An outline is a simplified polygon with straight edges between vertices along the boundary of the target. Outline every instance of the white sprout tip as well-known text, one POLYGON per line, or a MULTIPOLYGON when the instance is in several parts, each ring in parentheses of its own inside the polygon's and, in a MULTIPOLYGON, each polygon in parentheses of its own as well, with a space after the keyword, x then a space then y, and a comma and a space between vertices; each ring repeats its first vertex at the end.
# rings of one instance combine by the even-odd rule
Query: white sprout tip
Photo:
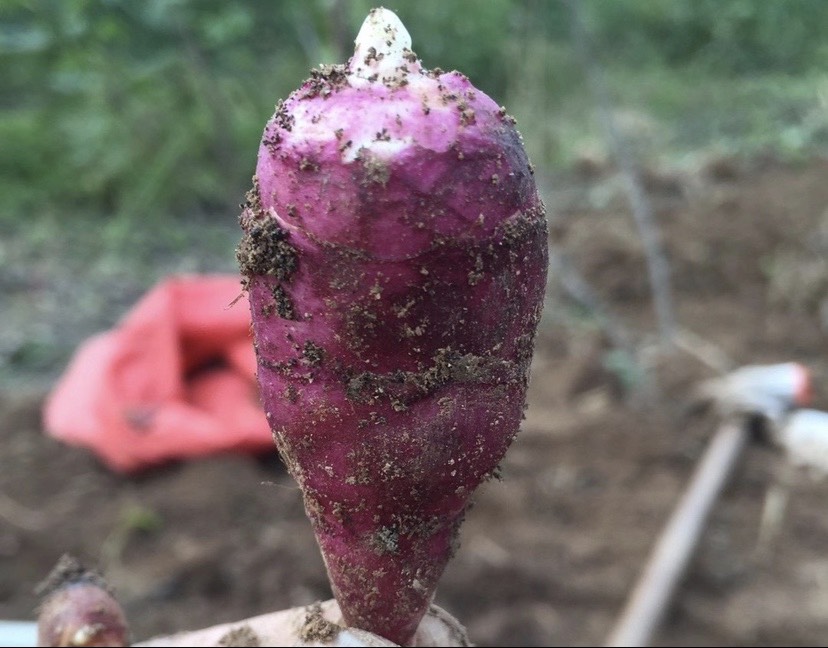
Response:
POLYGON ((416 58, 411 51, 411 37, 403 24, 393 11, 380 7, 371 10, 365 20, 355 40, 355 51, 350 63, 350 71, 352 75, 363 79, 389 81, 419 69, 416 58))

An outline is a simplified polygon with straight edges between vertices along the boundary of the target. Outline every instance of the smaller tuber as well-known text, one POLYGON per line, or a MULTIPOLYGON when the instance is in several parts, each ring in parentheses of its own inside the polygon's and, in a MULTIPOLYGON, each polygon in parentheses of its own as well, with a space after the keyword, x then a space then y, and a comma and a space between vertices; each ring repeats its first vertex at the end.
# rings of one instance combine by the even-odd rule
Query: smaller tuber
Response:
POLYGON ((64 555, 46 579, 37 588, 38 595, 43 596, 38 618, 38 646, 51 647, 65 646, 69 647, 128 646, 128 631, 124 613, 100 575, 83 567, 76 559, 68 555, 64 555))

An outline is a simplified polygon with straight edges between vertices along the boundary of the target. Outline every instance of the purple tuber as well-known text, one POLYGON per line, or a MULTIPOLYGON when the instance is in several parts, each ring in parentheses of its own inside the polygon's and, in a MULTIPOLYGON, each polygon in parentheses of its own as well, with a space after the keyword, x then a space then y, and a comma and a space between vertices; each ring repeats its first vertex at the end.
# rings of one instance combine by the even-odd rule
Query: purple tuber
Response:
POLYGON ((320 545, 334 593, 348 625, 365 629, 403 645, 410 641, 430 602, 439 578, 456 547, 458 530, 472 493, 495 470, 518 431, 523 413, 535 332, 541 315, 547 268, 547 225, 529 161, 512 118, 459 72, 426 71, 410 48, 410 37, 396 15, 382 8, 371 11, 357 38, 355 54, 346 66, 324 66, 281 103, 264 130, 254 182, 239 220, 244 232, 237 254, 251 306, 262 401, 281 456, 303 491, 305 507, 320 545))
POLYGON ((38 616, 38 646, 50 647, 55 646, 91 647, 104 646, 129 646, 128 631, 124 613, 103 579, 98 573, 86 569, 73 557, 64 554, 46 579, 37 589, 42 598, 38 616))

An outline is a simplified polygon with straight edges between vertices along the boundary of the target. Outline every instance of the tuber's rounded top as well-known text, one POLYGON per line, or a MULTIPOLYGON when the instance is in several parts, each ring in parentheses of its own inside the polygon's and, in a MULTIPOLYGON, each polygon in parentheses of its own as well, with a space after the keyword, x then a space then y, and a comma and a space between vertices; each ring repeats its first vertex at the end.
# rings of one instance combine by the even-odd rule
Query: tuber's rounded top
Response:
POLYGON ((311 77, 284 102, 277 105, 277 111, 266 130, 263 143, 272 153, 302 150, 301 156, 323 164, 337 160, 343 163, 353 163, 369 154, 387 162, 414 147, 444 152, 458 140, 459 130, 484 130, 503 121, 497 105, 460 73, 425 69, 411 48, 411 37, 399 18, 391 10, 376 8, 368 14, 355 41, 355 52, 346 65, 329 65, 313 70, 311 77))
POLYGON ((532 170, 512 118, 459 71, 426 70, 410 47, 412 39, 395 13, 381 8, 370 11, 355 41, 355 52, 347 64, 322 66, 284 101, 279 103, 264 132, 256 172, 262 211, 272 210, 279 225, 288 231, 302 231, 316 240, 345 245, 387 259, 412 258, 445 238, 462 235, 486 237, 502 222, 537 199, 532 170), (372 226, 357 226, 354 222, 371 212, 372 226))

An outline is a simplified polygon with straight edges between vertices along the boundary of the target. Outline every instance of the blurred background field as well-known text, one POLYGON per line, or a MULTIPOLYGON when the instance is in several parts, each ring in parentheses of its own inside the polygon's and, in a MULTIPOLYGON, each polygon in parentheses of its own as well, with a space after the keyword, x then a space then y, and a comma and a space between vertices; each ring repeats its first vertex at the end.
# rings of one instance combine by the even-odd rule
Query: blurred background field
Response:
MULTIPOLYGON (((275 2, 193 0, 5 0, 0 7, 0 280, 6 305, 0 336, 0 379, 55 375, 76 343, 92 328, 106 327, 150 284, 169 271, 232 270, 237 207, 252 176, 260 133, 277 99, 285 97, 316 64, 346 61, 355 34, 371 3, 364 0, 302 0, 275 2), (60 289, 33 300, 43 284, 55 282, 60 289), (59 319, 60 330, 43 322, 59 319)), ((609 2, 587 0, 580 4, 593 58, 604 71, 615 118, 641 167, 693 171, 709 157, 775 155, 787 161, 800 161, 828 146, 828 4, 819 0, 628 0, 609 2)), ((457 68, 516 116, 553 210, 556 200, 549 193, 557 173, 575 168, 599 168, 611 162, 583 65, 574 48, 567 4, 554 0, 422 0, 416 3, 389 1, 413 34, 415 49, 428 67, 457 68)))
MULTIPOLYGON (((460 70, 517 118, 548 209, 554 266, 535 356, 526 422, 503 466, 504 482, 485 486, 463 529, 463 544, 438 589, 437 602, 463 620, 477 645, 597 645, 601 643, 718 421, 688 414, 688 392, 722 360, 741 364, 801 361, 816 374, 816 406, 828 410, 828 6, 825 0, 579 0, 582 31, 574 30, 571 6, 562 0, 386 0, 406 25, 425 66, 460 70), (630 165, 653 211, 655 238, 663 244, 676 322, 691 333, 692 352, 660 353, 652 342, 657 327, 644 245, 632 217, 623 163, 630 165), (607 135, 608 117, 627 149, 621 160, 607 135), (589 78, 603 80, 603 98, 589 78)), ((111 474, 89 452, 60 445, 42 432, 42 401, 81 340, 112 325, 159 279, 178 272, 235 272, 239 205, 249 187, 261 133, 276 104, 322 63, 344 62, 371 3, 364 0, 2 0, 0 4, 0 619, 33 617, 33 588, 65 550, 105 568, 133 623, 135 638, 229 620, 330 597, 325 573, 296 489, 276 457, 221 456, 201 462, 175 463, 132 478, 111 474)), ((757 444, 719 505, 658 645, 819 645, 828 634, 828 519, 824 513, 828 485, 787 469, 780 454, 757 444), (762 516, 780 484, 788 498, 782 522, 770 532, 762 516)))

